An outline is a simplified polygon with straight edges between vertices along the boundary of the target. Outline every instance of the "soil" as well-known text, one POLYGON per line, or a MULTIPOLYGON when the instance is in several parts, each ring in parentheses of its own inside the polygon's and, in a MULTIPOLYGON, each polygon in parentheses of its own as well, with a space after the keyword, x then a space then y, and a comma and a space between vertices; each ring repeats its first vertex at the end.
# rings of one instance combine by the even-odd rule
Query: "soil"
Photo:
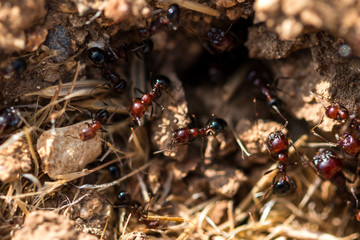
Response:
POLYGON ((0 4, 0 108, 14 106, 20 114, 22 125, 14 129, 4 126, 4 118, 0 115, 0 206, 0 231, 3 239, 35 239, 40 237, 50 239, 332 239, 359 239, 359 224, 354 215, 359 209, 356 196, 360 194, 357 174, 358 156, 349 156, 336 145, 338 136, 350 131, 357 139, 359 132, 354 122, 332 120, 325 116, 325 107, 331 104, 348 110, 352 118, 359 119, 360 27, 360 7, 357 1, 241 0, 109 0, 79 1, 32 0, 28 1, 6 1, 0 4), (350 180, 342 185, 321 179, 311 161, 319 148, 331 148, 343 161, 345 177, 350 180), (270 154, 271 148, 267 141, 269 135, 277 130, 289 136, 291 146, 286 166, 286 181, 292 181, 290 193, 282 196, 273 194, 274 183, 282 178, 276 154, 270 154), (132 120, 128 113, 133 99, 142 96, 154 87, 151 82, 158 73, 170 78, 169 88, 160 87, 155 101, 147 107, 145 115, 138 122, 132 120), (174 143, 174 130, 181 128, 202 128, 213 118, 225 119, 227 125, 223 132, 209 131, 205 135, 185 144, 174 143), (96 64, 89 58, 88 49, 97 47, 106 53, 104 63, 96 64), (105 108, 111 116, 98 128, 94 113, 105 108), (178 4, 180 11, 179 19, 167 17, 167 9, 172 2, 178 4), (255 71, 267 81, 261 88, 250 81, 250 71, 255 71), (96 137, 83 142, 78 135, 86 128, 94 128, 96 137), (116 91, 117 75, 128 85, 120 93, 116 91), (120 202, 117 197, 122 190, 128 193, 128 201, 120 202), (270 91, 274 105, 269 105, 265 90, 270 91), (220 31, 220 36, 211 38, 220 31))

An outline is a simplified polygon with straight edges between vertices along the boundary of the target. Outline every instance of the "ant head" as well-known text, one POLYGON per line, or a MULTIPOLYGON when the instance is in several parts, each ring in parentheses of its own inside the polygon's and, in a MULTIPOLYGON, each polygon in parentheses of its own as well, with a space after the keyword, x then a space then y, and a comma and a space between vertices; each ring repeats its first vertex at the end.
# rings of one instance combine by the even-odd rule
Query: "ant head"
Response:
POLYGON ((107 110, 105 109, 107 108, 100 110, 95 114, 95 120, 99 121, 101 123, 106 123, 108 120, 110 116, 107 110))
POLYGON ((207 126, 209 126, 210 129, 216 134, 221 132, 224 131, 227 126, 227 124, 225 120, 218 118, 213 118, 209 120, 207 126))
POLYGON ((22 121, 20 115, 20 114, 12 105, 11 107, 7 107, 0 110, 0 134, 6 133, 10 132, 14 130, 21 125, 22 121))
POLYGON ((281 178, 274 184, 273 189, 273 193, 276 195, 281 196, 285 195, 289 193, 291 189, 291 186, 289 182, 281 178))
POLYGON ((105 59, 105 54, 103 50, 97 47, 93 47, 93 48, 88 49, 88 56, 91 61, 96 65, 102 65, 104 63, 105 59))
POLYGON ((117 196, 117 204, 120 205, 126 205, 130 203, 131 199, 131 198, 130 194, 125 191, 120 191, 120 192, 117 196))
POLYGON ((156 86, 156 85, 161 87, 162 88, 167 89, 170 85, 170 79, 167 77, 163 75, 154 75, 152 78, 152 85, 155 86, 156 86))
POLYGON ((176 4, 171 4, 168 9, 167 12, 167 18, 169 19, 170 25, 173 30, 177 30, 179 23, 180 7, 176 4))
POLYGON ((113 85, 113 90, 117 93, 123 93, 125 90, 127 85, 125 80, 124 79, 120 79, 118 82, 113 85))
POLYGON ((112 179, 116 179, 120 177, 120 171, 117 165, 115 164, 113 164, 109 166, 108 169, 112 178, 112 179))
POLYGON ((286 151, 289 147, 289 141, 286 135, 280 131, 276 131, 271 133, 268 138, 267 143, 268 146, 272 152, 277 153, 282 151, 286 151))

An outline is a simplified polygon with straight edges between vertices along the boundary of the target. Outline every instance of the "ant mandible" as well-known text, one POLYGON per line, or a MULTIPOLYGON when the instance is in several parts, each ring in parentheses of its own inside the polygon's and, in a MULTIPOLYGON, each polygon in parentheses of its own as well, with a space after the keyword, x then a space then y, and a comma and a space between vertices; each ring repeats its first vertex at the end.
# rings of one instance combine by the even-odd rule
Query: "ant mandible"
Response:
POLYGON ((112 61, 111 57, 109 57, 109 53, 107 54, 101 49, 97 47, 93 47, 88 50, 88 56, 92 63, 97 66, 101 68, 101 73, 105 80, 106 84, 107 85, 115 91, 113 92, 119 93, 123 93, 126 87, 126 81, 123 79, 116 73, 111 69, 107 63, 108 61, 112 61))
POLYGON ((285 122, 284 126, 283 124, 283 129, 287 127, 288 121, 282 114, 280 111, 280 109, 282 102, 277 96, 275 91, 270 85, 270 83, 271 73, 265 68, 260 71, 258 70, 252 70, 248 73, 247 78, 249 82, 253 84, 256 88, 260 90, 261 93, 265 95, 268 105, 274 109, 277 113, 285 122))
POLYGON ((0 136, 3 137, 3 135, 8 134, 14 131, 21 125, 22 121, 20 114, 16 108, 12 106, 10 107, 6 107, 0 110, 0 136))
POLYGON ((151 110, 151 116, 153 112, 153 103, 154 103, 161 107, 162 111, 165 109, 155 101, 161 96, 161 91, 162 89, 166 89, 168 88, 170 84, 170 79, 163 75, 154 75, 152 78, 152 82, 153 88, 151 92, 147 94, 136 88, 135 90, 136 90, 142 93, 144 95, 140 98, 137 98, 133 99, 131 106, 129 109, 129 114, 133 121, 136 121, 139 127, 141 124, 140 119, 143 117, 147 109, 147 107, 151 105, 152 109, 151 110))
POLYGON ((102 126, 102 124, 104 124, 108 121, 109 117, 109 114, 107 110, 106 109, 102 109, 97 112, 92 120, 92 123, 87 125, 89 126, 88 127, 84 129, 79 133, 79 137, 82 141, 86 141, 91 139, 95 137, 98 130, 100 130, 102 126))
POLYGON ((215 136, 219 133, 223 132, 226 127, 227 127, 227 123, 223 119, 217 118, 211 118, 208 122, 205 127, 201 128, 193 128, 185 127, 174 130, 173 129, 172 136, 172 141, 170 145, 170 149, 171 148, 176 144, 187 144, 193 141, 198 137, 203 138, 211 134, 211 135, 215 136))
MULTIPOLYGON (((288 159, 289 150, 290 144, 295 148, 291 141, 288 138, 282 131, 277 131, 271 133, 268 137, 266 144, 268 150, 275 160, 279 161, 277 169, 278 173, 274 176, 272 184, 273 193, 276 195, 286 195, 291 189, 291 185, 295 190, 296 188, 294 183, 286 173, 286 163, 288 159), (276 182, 276 177, 279 173, 281 176, 276 182)), ((274 170, 267 171, 265 174, 269 173, 274 170)))

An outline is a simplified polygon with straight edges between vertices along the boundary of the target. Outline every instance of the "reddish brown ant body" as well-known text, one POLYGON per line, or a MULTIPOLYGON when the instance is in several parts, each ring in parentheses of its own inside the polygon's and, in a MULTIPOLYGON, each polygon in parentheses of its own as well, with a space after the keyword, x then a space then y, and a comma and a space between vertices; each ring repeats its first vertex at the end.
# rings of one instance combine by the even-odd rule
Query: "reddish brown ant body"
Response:
MULTIPOLYGON (((295 190, 296 187, 292 180, 287 176, 286 171, 286 164, 288 157, 289 149, 290 145, 288 137, 281 131, 277 131, 271 133, 267 139, 266 146, 269 151, 273 157, 275 159, 279 161, 277 169, 278 172, 277 175, 280 174, 281 176, 276 182, 276 175, 273 179, 273 193, 277 195, 283 195, 287 194, 290 190, 292 186, 295 190)), ((271 171, 264 174, 271 172, 271 171)))
POLYGON ((211 134, 215 136, 216 135, 221 132, 225 129, 227 125, 225 121, 223 119, 217 118, 213 118, 208 121, 208 122, 206 126, 202 128, 191 128, 185 127, 177 129, 172 132, 172 141, 170 145, 170 149, 171 148, 176 144, 187 144, 193 141, 198 137, 203 138, 211 134))
MULTIPOLYGON (((147 107, 151 105, 153 107, 153 103, 158 104, 161 108, 163 112, 164 108, 157 103, 156 103, 157 97, 158 99, 161 95, 161 91, 162 89, 166 89, 168 88, 170 84, 170 79, 163 75, 156 75, 151 78, 153 79, 152 80, 153 88, 151 92, 147 94, 142 92, 143 94, 142 98, 137 98, 133 99, 131 107, 129 109, 129 114, 132 119, 132 120, 136 121, 139 126, 141 125, 140 120, 144 115, 147 109, 147 107)), ((137 90, 141 92, 139 89, 135 89, 137 90)))
POLYGON ((109 114, 107 110, 105 109, 101 109, 103 110, 100 110, 96 113, 94 118, 92 119, 92 123, 88 125, 88 127, 84 129, 83 128, 80 134, 79 133, 79 137, 82 141, 86 141, 91 139, 95 137, 97 132, 97 131, 101 129, 102 124, 104 124, 108 121, 109 117, 109 114))

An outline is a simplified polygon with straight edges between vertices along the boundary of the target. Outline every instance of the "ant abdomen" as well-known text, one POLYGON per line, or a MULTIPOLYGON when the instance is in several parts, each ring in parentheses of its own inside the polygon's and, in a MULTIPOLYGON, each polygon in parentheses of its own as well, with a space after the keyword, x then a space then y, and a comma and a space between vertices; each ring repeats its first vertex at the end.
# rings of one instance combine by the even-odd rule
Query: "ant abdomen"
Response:
POLYGON ((345 108, 340 106, 340 107, 332 105, 326 107, 325 115, 329 118, 335 120, 347 120, 349 117, 349 111, 345 108))
POLYGON ((291 189, 291 186, 289 182, 285 179, 285 180, 281 178, 274 184, 273 188, 273 192, 274 194, 279 196, 283 196, 289 193, 291 189))

